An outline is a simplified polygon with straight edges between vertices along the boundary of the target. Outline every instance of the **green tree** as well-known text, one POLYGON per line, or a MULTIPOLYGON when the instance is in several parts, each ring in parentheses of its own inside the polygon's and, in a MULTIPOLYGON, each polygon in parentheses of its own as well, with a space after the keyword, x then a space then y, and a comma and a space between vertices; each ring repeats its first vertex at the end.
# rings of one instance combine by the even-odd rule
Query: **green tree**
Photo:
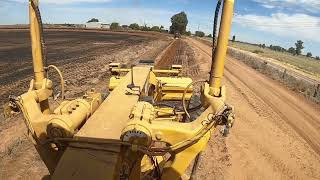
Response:
POLYGON ((88 24, 90 22, 99 22, 99 20, 95 18, 90 19, 88 22, 87 20, 88 24))
POLYGON ((205 35, 205 33, 201 31, 197 31, 196 30, 195 35, 199 37, 204 37, 205 35))
POLYGON ((313 53, 309 52, 305 55, 308 57, 312 57, 312 54, 313 53))
POLYGON ((304 50, 303 41, 299 40, 295 43, 296 48, 295 51, 296 51, 296 55, 300 55, 302 50, 303 48, 304 50))
POLYGON ((119 23, 115 22, 113 22, 112 24, 111 22, 110 29, 112 30, 119 29, 120 25, 119 27, 119 23))
MULTIPOLYGON (((286 50, 286 49, 280 46, 269 45, 271 46, 269 48, 272 50, 281 52, 285 52, 286 50)), ((263 47, 263 44, 260 46, 263 47)))
POLYGON ((140 28, 142 31, 150 31, 151 30, 150 26, 149 28, 146 24, 140 28))
POLYGON ((212 35, 210 34, 206 37, 208 37, 212 38, 212 35))
POLYGON ((152 31, 160 32, 160 30, 159 26, 154 26, 151 28, 151 32, 152 31))
POLYGON ((177 14, 176 14, 171 17, 171 21, 172 25, 170 27, 170 33, 173 34, 177 32, 179 32, 181 34, 185 34, 186 30, 186 29, 188 22, 187 16, 185 12, 181 12, 177 14))
POLYGON ((315 60, 320 60, 320 57, 318 56, 314 57, 317 59, 315 60))
POLYGON ((140 28, 140 27, 137 23, 133 23, 129 25, 129 29, 130 28, 134 30, 139 30, 140 28))
POLYGON ((294 55, 295 55, 296 51, 294 47, 290 47, 288 50, 288 52, 294 55))
POLYGON ((263 50, 266 46, 265 44, 262 44, 262 45, 263 50))
POLYGON ((126 25, 122 25, 121 27, 125 29, 126 29, 130 26, 126 25))
POLYGON ((185 34, 188 36, 191 36, 191 31, 187 31, 185 34))

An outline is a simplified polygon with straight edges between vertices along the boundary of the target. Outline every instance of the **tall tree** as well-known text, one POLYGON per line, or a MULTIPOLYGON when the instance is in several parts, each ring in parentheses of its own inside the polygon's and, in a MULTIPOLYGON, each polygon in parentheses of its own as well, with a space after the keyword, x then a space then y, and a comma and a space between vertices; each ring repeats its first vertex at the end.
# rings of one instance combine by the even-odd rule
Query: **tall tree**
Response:
POLYGON ((159 26, 154 26, 151 28, 151 32, 152 31, 160 32, 160 30, 159 26))
POLYGON ((294 47, 290 47, 288 50, 288 52, 294 55, 295 55, 296 51, 294 47))
POLYGON ((129 29, 130 28, 134 30, 139 30, 140 28, 140 27, 137 23, 133 23, 129 25, 129 29))
POLYGON ((303 43, 303 41, 299 40, 295 43, 296 49, 295 48, 296 52, 296 55, 300 55, 303 48, 304 48, 303 43))
POLYGON ((110 29, 113 30, 118 29, 120 27, 119 24, 120 23, 114 22, 112 24, 111 22, 110 29))
POLYGON ((186 29, 188 22, 187 16, 185 12, 181 12, 177 14, 176 14, 171 17, 171 21, 172 25, 170 27, 170 33, 172 34, 177 32, 181 34, 184 34, 186 31, 186 29))
POLYGON ((312 57, 312 54, 313 53, 309 52, 305 55, 308 57, 312 57))
POLYGON ((93 22, 99 22, 99 20, 95 18, 90 19, 88 22, 87 20, 88 23, 93 22))
POLYGON ((199 37, 204 37, 205 35, 205 33, 201 31, 195 31, 195 35, 199 37))
POLYGON ((234 36, 233 34, 232 41, 233 42, 235 42, 236 38, 235 34, 234 36))

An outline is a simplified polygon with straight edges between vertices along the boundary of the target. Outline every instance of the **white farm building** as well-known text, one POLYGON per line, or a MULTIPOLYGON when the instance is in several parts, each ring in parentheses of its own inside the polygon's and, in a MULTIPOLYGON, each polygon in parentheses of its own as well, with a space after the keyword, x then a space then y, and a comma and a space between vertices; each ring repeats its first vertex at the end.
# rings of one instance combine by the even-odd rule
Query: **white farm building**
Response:
POLYGON ((105 29, 110 29, 110 24, 107 24, 99 22, 87 22, 85 25, 86 28, 89 28, 102 29, 100 28, 105 29))

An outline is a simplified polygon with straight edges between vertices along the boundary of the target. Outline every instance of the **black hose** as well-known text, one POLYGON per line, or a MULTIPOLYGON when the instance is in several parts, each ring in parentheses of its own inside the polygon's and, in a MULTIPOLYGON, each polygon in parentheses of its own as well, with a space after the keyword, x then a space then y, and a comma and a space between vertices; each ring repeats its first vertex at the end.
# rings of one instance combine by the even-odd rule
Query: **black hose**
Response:
POLYGON ((214 21, 213 28, 213 33, 212 50, 212 60, 211 65, 210 78, 209 76, 210 80, 213 76, 214 57, 216 50, 216 45, 217 37, 216 39, 217 35, 216 36, 217 32, 217 27, 219 15, 220 9, 222 2, 222 0, 218 0, 217 5, 215 11, 214 21))
POLYGON ((36 18, 39 25, 40 33, 41 50, 42 56, 42 61, 44 62, 44 66, 47 67, 46 49, 45 42, 43 36, 43 27, 40 11, 38 6, 36 5, 35 4, 33 0, 29 0, 29 3, 30 1, 32 7, 35 12, 36 18))

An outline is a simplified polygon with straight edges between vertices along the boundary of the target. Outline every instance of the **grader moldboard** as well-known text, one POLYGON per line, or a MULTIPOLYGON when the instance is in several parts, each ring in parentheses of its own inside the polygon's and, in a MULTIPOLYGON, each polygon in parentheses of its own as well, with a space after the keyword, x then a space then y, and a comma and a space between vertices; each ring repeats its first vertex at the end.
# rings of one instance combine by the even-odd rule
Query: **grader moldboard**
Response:
MULTIPOLYGON (((41 18, 37 0, 29 0, 30 27, 34 73, 34 77, 27 92, 17 97, 11 97, 6 114, 18 111, 23 113, 29 136, 40 156, 49 170, 51 179, 135 179, 157 179, 170 180, 187 178, 186 169, 193 164, 190 179, 194 175, 199 157, 205 149, 212 132, 218 125, 222 125, 225 133, 232 126, 234 119, 233 108, 225 104, 226 94, 225 87, 221 85, 234 4, 234 0, 224 0, 219 34, 217 44, 213 40, 213 57, 210 79, 201 85, 201 105, 194 109, 204 109, 197 118, 191 119, 189 112, 193 109, 188 106, 193 94, 193 85, 197 83, 186 77, 180 77, 181 66, 173 65, 171 69, 156 69, 150 65, 143 64, 127 69, 116 63, 111 63, 109 67, 112 74, 109 85, 111 93, 103 100, 101 93, 92 90, 86 93, 82 98, 70 100, 64 99, 64 82, 62 74, 58 68, 52 65, 44 67, 45 57, 41 18), (47 78, 47 71, 53 67, 59 74, 61 79, 62 103, 55 109, 48 103, 53 94, 53 82, 47 78), (181 102, 183 109, 170 105, 170 102, 181 102)), ((217 18, 222 1, 219 0, 216 10, 214 29, 216 33, 217 18)))

